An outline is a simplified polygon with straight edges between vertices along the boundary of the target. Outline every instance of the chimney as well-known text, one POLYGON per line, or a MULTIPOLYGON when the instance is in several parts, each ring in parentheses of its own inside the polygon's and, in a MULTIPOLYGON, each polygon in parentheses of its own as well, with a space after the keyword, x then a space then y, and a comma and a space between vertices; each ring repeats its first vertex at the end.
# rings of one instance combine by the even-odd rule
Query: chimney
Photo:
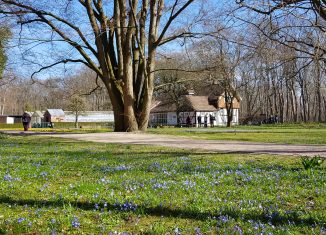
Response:
POLYGON ((188 90, 188 94, 186 95, 192 96, 196 93, 193 91, 195 90, 192 89, 188 90))

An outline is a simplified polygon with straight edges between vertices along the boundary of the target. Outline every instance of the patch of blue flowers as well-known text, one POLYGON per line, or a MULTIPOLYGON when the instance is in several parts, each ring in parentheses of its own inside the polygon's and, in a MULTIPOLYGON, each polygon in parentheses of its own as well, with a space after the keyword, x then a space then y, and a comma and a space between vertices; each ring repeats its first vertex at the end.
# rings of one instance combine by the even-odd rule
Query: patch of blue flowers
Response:
POLYGON ((137 205, 130 201, 126 201, 123 203, 118 203, 118 202, 114 204, 114 206, 117 210, 124 211, 135 211, 137 209, 137 205))

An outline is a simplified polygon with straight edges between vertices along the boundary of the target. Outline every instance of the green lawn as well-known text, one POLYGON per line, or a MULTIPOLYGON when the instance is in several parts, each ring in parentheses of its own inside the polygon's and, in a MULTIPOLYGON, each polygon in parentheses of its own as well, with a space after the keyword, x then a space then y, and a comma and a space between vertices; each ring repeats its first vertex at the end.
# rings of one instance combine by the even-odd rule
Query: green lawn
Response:
POLYGON ((326 123, 322 124, 304 124, 282 125, 273 125, 251 126, 239 126, 228 128, 223 127, 207 128, 173 128, 175 127, 167 128, 168 127, 163 128, 149 129, 149 133, 161 134, 165 134, 177 136, 183 136, 202 139, 213 140, 235 140, 239 141, 262 142, 275 143, 298 144, 326 144, 326 123))
POLYGON ((218 154, 153 147, 101 144, 31 136, 27 137, 10 137, 0 134, 0 234, 63 234, 103 234, 128 232, 128 234, 229 234, 316 234, 326 233, 326 175, 325 166, 309 171, 303 170, 300 159, 295 157, 260 155, 218 154))
MULTIPOLYGON (((112 132, 112 128, 31 128, 27 131, 30 132, 42 132, 47 133, 51 132, 56 133, 74 133, 78 134, 87 133, 95 133, 112 132)), ((15 127, 17 128, 0 128, 0 134, 1 132, 2 131, 24 131, 23 128, 19 127, 15 127)))

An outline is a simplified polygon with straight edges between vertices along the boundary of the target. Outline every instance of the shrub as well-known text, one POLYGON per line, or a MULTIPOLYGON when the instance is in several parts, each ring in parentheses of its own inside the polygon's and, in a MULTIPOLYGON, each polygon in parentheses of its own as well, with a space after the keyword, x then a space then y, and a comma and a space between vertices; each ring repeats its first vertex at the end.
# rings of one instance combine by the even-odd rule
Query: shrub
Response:
POLYGON ((0 139, 7 139, 8 137, 8 135, 1 133, 0 134, 0 139))
POLYGON ((305 156, 301 157, 301 162, 305 170, 311 169, 322 165, 325 159, 317 155, 313 157, 311 157, 305 156))

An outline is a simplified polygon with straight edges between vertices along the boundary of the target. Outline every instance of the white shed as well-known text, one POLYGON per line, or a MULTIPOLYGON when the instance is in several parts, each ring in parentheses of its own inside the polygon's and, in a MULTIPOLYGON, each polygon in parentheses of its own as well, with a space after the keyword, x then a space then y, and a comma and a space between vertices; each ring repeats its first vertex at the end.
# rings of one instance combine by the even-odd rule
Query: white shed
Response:
POLYGON ((7 124, 14 124, 14 117, 11 117, 3 115, 1 116, 0 117, 0 123, 7 124))

